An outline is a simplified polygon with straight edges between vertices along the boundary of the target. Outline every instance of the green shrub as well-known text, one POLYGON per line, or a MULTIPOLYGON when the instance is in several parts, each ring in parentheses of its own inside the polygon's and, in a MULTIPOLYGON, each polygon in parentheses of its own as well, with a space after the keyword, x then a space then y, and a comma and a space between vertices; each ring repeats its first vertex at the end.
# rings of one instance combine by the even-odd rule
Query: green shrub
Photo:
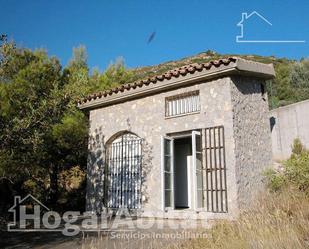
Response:
POLYGON ((295 155, 301 155, 302 153, 307 151, 308 152, 304 146, 301 142, 302 141, 298 138, 294 139, 294 140, 292 148, 292 156, 295 155))
POLYGON ((289 182, 295 186, 300 190, 305 192, 309 194, 309 153, 308 151, 304 151, 299 154, 293 154, 290 159, 287 160, 284 164, 284 170, 285 168, 284 174, 288 181, 289 182))
POLYGON ((270 190, 276 192, 274 191, 279 191, 286 183, 286 179, 284 175, 284 174, 278 172, 273 169, 267 169, 264 174, 266 177, 267 181, 267 185, 270 190))
POLYGON ((283 169, 281 172, 270 169, 265 172, 265 176, 266 176, 269 189, 273 191, 278 191, 285 187, 293 186, 309 195, 309 151, 304 147, 299 139, 295 139, 293 144, 291 157, 287 160, 283 162, 283 169))

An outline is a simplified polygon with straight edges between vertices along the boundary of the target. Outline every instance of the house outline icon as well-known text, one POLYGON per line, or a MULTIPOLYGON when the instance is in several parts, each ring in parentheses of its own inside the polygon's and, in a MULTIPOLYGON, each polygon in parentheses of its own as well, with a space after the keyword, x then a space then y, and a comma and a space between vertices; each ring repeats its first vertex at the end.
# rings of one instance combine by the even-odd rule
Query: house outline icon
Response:
POLYGON ((236 26, 240 27, 240 35, 237 35, 236 38, 236 42, 239 43, 304 43, 307 41, 303 40, 248 40, 245 38, 244 29, 244 22, 250 18, 255 15, 257 16, 263 21, 267 24, 271 26, 273 25, 271 22, 262 15, 256 11, 254 11, 249 14, 247 12, 243 12, 241 16, 242 16, 242 18, 240 22, 238 22, 236 26))
POLYGON ((46 211, 50 211, 51 210, 47 207, 36 198, 30 194, 28 194, 22 199, 21 200, 21 196, 15 196, 14 198, 14 202, 13 206, 8 209, 8 212, 13 212, 13 222, 12 222, 8 224, 8 230, 10 230, 10 228, 16 226, 17 223, 16 210, 17 205, 21 205, 24 202, 30 198, 31 199, 40 206, 44 208, 46 211))

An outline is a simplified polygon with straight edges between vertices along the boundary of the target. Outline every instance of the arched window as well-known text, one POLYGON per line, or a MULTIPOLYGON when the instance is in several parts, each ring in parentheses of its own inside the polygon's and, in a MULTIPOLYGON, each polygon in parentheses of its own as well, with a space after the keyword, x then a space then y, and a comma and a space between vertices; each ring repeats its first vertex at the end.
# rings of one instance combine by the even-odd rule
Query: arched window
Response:
POLYGON ((126 208, 127 209, 139 209, 141 206, 141 175, 142 153, 142 139, 131 133, 124 133, 113 140, 108 146, 108 152, 107 156, 108 160, 108 164, 106 177, 107 187, 107 207, 114 209, 126 208))

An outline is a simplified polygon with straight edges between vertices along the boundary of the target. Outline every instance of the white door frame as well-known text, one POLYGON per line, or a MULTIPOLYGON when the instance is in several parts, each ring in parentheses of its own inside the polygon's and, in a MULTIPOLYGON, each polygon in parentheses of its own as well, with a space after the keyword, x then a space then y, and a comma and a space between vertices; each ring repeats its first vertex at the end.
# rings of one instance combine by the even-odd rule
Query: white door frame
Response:
MULTIPOLYGON (((164 176, 165 170, 165 159, 164 148, 165 150, 164 143, 165 139, 167 139, 171 141, 170 146, 172 147, 170 148, 171 154, 171 176, 172 194, 171 192, 172 198, 172 206, 171 208, 175 209, 175 205, 174 196, 175 193, 174 188, 174 139, 179 138, 187 137, 191 137, 192 138, 191 143, 192 141, 192 172, 191 176, 192 176, 190 180, 188 178, 188 184, 191 180, 192 181, 193 187, 193 195, 190 194, 193 198, 193 202, 192 199, 187 203, 190 203, 190 209, 197 210, 197 190, 196 167, 196 135, 201 135, 200 131, 193 130, 191 133, 187 134, 172 136, 161 136, 161 187, 162 191, 161 193, 162 207, 161 207, 164 212, 168 208, 166 207, 165 206, 165 174, 164 176)), ((188 194, 188 198, 189 198, 189 194, 188 194)))

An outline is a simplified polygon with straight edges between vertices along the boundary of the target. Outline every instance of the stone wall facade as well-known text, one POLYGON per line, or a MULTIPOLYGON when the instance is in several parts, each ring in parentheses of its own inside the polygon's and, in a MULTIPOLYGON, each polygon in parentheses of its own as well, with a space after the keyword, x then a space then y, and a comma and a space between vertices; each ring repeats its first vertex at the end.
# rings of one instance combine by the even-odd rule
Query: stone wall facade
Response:
POLYGON ((267 101, 262 98, 260 84, 264 81, 240 76, 226 77, 208 80, 179 88, 111 105, 101 108, 91 110, 89 114, 90 122, 89 139, 87 210, 100 213, 103 209, 104 185, 104 172, 106 144, 119 134, 125 131, 133 132, 144 140, 143 161, 144 182, 143 187, 142 210, 142 216, 150 217, 186 218, 232 218, 237 216, 240 210, 247 201, 251 200, 251 192, 256 191, 256 186, 260 186, 260 174, 263 168, 270 165, 270 154, 271 148, 269 130, 269 126, 266 125, 268 116, 267 101), (172 210, 166 211, 162 209, 161 144, 161 137, 167 134, 211 127, 223 125, 225 130, 225 143, 228 203, 229 212, 220 214, 209 213, 204 210, 172 210), (171 96, 187 92, 199 89, 201 110, 197 113, 171 118, 165 118, 165 98, 171 96))
POLYGON ((234 76, 232 78, 231 91, 233 111, 233 120, 235 147, 235 172, 237 180, 238 198, 237 199, 240 209, 244 209, 248 207, 248 204, 253 203, 258 192, 263 190, 263 172, 267 167, 271 167, 272 163, 270 129, 268 115, 269 110, 268 105, 267 95, 262 92, 264 81, 260 79, 253 79, 252 77, 234 76))

